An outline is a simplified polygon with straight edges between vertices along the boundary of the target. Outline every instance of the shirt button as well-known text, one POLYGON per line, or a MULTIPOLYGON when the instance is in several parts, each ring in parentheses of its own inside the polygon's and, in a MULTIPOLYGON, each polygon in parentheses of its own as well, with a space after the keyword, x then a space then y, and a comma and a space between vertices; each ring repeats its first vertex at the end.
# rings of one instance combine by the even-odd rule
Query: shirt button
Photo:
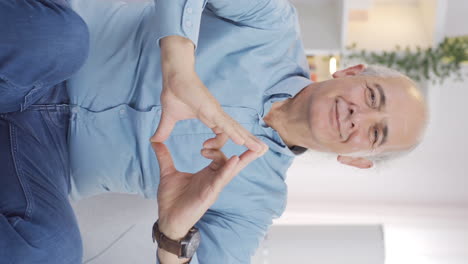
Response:
POLYGON ((186 27, 191 28, 193 24, 192 23, 191 21, 186 21, 185 23, 186 27))
POLYGON ((125 110, 123 109, 122 109, 119 111, 120 115, 124 115, 125 114, 125 110))
POLYGON ((74 114, 78 113, 78 108, 77 107, 73 107, 71 110, 73 114, 74 112, 74 114))
POLYGON ((190 7, 189 6, 186 10, 186 11, 188 14, 192 14, 193 13, 193 9, 190 7))

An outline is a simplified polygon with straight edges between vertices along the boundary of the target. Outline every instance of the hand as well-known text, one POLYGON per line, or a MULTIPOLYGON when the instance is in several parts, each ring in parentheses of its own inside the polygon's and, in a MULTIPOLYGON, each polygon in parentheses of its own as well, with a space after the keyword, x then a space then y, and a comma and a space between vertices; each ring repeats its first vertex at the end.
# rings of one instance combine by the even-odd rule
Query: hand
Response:
MULTIPOLYGON (((164 144, 160 143, 151 143, 156 154, 160 168, 160 182, 158 190, 159 222, 160 229, 165 235, 174 240, 178 240, 184 237, 192 226, 198 221, 217 199, 218 195, 227 184, 232 180, 235 175, 247 165, 258 157, 260 153, 249 150, 243 153, 240 157, 234 156, 229 159, 218 149, 203 149, 201 153, 205 157, 212 160, 210 164, 200 171, 194 174, 181 172, 177 171, 174 166, 170 152, 164 144)), ((211 146, 218 146, 225 143, 228 138, 226 134, 220 134, 210 141, 211 146)))
POLYGON ((163 142, 168 138, 177 121, 182 120, 196 118, 200 120, 217 134, 224 133, 228 135, 236 144, 244 145, 249 149, 261 153, 265 153, 268 148, 264 143, 255 137, 223 111, 222 107, 212 95, 197 75, 194 69, 194 65, 193 44, 189 41, 181 37, 175 36, 172 36, 161 39, 161 46, 162 65, 163 75, 163 89, 161 95, 162 114, 160 122, 155 134, 151 138, 151 142, 163 142))

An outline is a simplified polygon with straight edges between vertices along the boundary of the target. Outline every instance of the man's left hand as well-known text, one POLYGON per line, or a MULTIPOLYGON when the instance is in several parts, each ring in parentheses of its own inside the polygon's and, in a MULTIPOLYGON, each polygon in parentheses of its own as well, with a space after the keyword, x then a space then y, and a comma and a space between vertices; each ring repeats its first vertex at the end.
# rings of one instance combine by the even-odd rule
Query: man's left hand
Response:
MULTIPOLYGON (((202 155, 212 161, 209 165, 200 171, 194 174, 190 173, 179 172, 174 166, 171 155, 167 147, 162 143, 151 143, 156 154, 159 163, 160 171, 160 182, 158 190, 159 222, 160 230, 168 237, 174 240, 182 239, 188 232, 210 207, 216 201, 219 194, 222 190, 233 178, 238 173, 251 162, 259 157, 260 153, 248 150, 238 157, 234 156, 229 159, 217 148, 205 149, 201 151, 202 155)), ((226 142, 227 138, 226 134, 219 134, 209 145, 218 147, 226 142)))

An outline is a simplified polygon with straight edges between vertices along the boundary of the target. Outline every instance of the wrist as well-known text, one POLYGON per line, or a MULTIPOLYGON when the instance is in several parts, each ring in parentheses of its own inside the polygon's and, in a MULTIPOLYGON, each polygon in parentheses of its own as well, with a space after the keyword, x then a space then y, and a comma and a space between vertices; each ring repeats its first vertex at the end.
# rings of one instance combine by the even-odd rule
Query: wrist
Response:
POLYGON ((172 240, 179 241, 183 239, 186 236, 190 229, 180 228, 180 225, 175 224, 177 225, 170 224, 174 222, 172 221, 164 221, 166 220, 160 218, 158 221, 159 230, 168 238, 172 240))
POLYGON ((164 224, 173 222, 165 222, 164 219, 159 219, 153 226, 153 241, 157 241, 158 247, 157 255, 161 264, 180 263, 189 263, 196 251, 200 243, 201 239, 198 229, 194 228, 190 228, 186 233, 182 231, 183 229, 178 228, 176 229, 171 227, 173 226, 164 224), (165 234, 165 232, 171 234, 169 235, 165 234))
POLYGON ((173 73, 174 72, 181 72, 184 74, 195 71, 195 63, 194 44, 188 39, 183 37, 177 36, 169 36, 161 39, 161 60, 162 70, 164 75, 173 73))

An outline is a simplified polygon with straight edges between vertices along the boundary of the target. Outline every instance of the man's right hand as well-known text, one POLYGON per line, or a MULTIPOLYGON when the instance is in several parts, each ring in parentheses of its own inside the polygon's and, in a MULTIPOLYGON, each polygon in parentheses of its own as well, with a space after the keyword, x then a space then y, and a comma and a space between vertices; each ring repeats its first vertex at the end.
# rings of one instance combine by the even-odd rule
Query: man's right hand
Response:
POLYGON ((228 115, 223 110, 221 106, 196 74, 195 67, 194 44, 189 40, 179 36, 170 36, 161 39, 161 57, 163 76, 163 89, 161 95, 162 113, 161 120, 155 134, 151 138, 151 142, 163 142, 168 138, 177 121, 182 120, 196 118, 200 120, 217 134, 224 133, 238 145, 244 145, 249 149, 262 155, 268 150, 268 146, 255 137, 228 115))

